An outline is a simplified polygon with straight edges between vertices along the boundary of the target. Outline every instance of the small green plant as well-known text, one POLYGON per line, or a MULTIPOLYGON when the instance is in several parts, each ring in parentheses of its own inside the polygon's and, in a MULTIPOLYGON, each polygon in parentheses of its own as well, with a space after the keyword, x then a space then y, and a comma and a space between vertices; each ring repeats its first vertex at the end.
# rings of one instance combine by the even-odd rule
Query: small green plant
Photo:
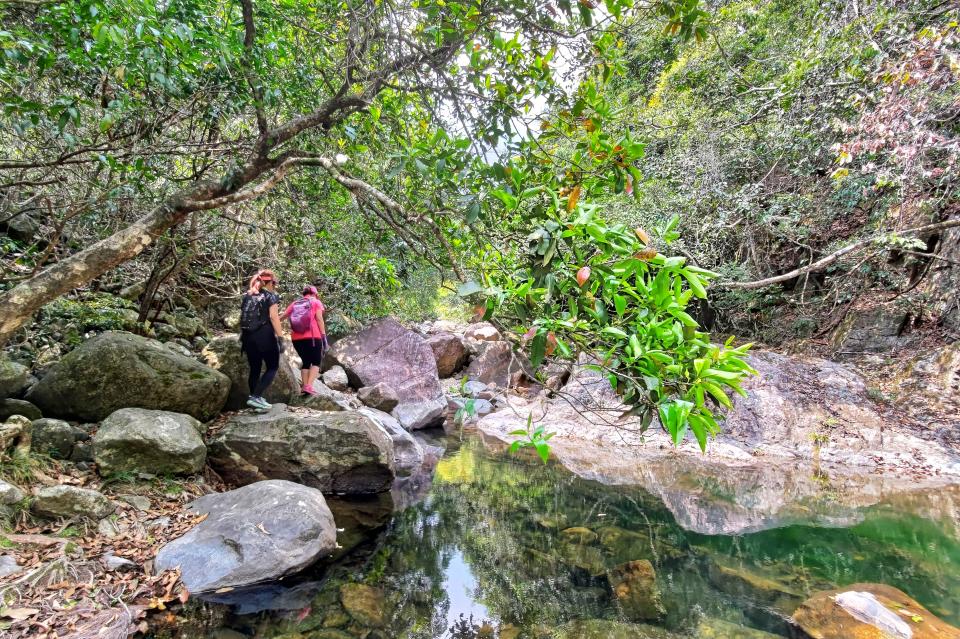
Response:
POLYGON ((0 534, 0 548, 7 549, 12 549, 18 547, 15 543, 6 537, 0 534))
POLYGON ((130 484, 135 482, 136 478, 136 474, 131 471, 120 471, 109 475, 102 481, 102 489, 112 485, 121 484, 130 484))
POLYGON ((528 415, 525 429, 518 429, 511 432, 510 435, 522 437, 526 437, 526 439, 520 439, 513 441, 509 448, 509 453, 514 453, 523 448, 533 447, 537 454, 545 464, 549 461, 550 448, 547 442, 556 434, 554 433, 545 433, 545 425, 540 425, 535 428, 532 425, 532 415, 528 415))
POLYGON ((72 538, 79 537, 83 534, 78 527, 74 526, 69 526, 57 533, 56 537, 67 538, 72 538))
POLYGON ((47 455, 32 452, 28 455, 0 456, 0 479, 14 484, 25 485, 33 482, 37 474, 48 474, 59 471, 60 465, 47 455))
POLYGON ((876 402, 887 402, 887 397, 883 391, 876 387, 868 387, 866 391, 867 396, 872 400, 876 402))
POLYGON ((457 425, 463 425, 477 416, 476 399, 470 398, 465 400, 458 410, 455 412, 454 421, 457 425))

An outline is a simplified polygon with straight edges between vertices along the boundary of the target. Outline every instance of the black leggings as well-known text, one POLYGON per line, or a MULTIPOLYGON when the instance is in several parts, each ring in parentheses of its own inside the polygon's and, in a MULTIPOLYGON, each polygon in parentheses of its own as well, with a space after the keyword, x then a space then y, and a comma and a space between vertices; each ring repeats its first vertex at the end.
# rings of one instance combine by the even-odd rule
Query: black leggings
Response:
POLYGON ((307 338, 293 341, 293 345, 302 362, 301 369, 307 370, 312 366, 320 367, 323 355, 323 347, 322 340, 318 338, 307 338))
POLYGON ((248 383, 251 395, 261 397, 273 381, 278 371, 280 354, 278 342, 271 326, 268 324, 250 333, 244 332, 241 337, 241 343, 248 360, 250 368, 248 383), (261 368, 266 363, 266 369, 261 378, 261 368))

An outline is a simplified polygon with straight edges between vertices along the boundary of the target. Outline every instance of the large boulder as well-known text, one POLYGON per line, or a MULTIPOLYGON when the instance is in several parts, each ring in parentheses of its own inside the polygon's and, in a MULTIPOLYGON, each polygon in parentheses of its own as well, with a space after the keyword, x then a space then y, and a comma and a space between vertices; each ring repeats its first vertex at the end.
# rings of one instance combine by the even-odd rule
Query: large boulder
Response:
POLYGON ((204 592, 250 585, 279 578, 298 571, 331 553, 336 547, 336 524, 323 496, 318 490, 287 481, 274 480, 258 482, 229 492, 205 495, 190 504, 190 510, 208 516, 185 535, 163 547, 157 555, 155 566, 159 571, 180 567, 182 580, 190 592, 204 592))
POLYGON ((85 430, 60 420, 50 418, 34 419, 32 431, 32 451, 44 454, 56 459, 69 459, 76 443, 90 438, 85 430))
POLYGON ((0 356, 0 399, 18 396, 25 388, 27 384, 29 376, 29 371, 27 367, 22 364, 8 360, 4 357, 0 356))
MULTIPOLYGON (((201 355, 206 365, 226 375, 230 380, 230 388, 224 410, 237 410, 245 407, 250 392, 248 383, 249 365, 246 356, 242 351, 239 334, 228 334, 213 339, 203 348, 201 355)), ((270 403, 289 403, 300 394, 300 372, 290 355, 293 351, 292 345, 288 344, 281 356, 279 369, 273 382, 264 394, 264 398, 270 403)))
POLYGON ((394 478, 394 451, 391 439, 380 425, 358 411, 324 412, 299 409, 295 412, 277 404, 273 410, 264 414, 239 414, 231 417, 209 444, 209 463, 227 482, 239 485, 267 479, 283 479, 304 484, 328 493, 367 494, 389 490, 394 478))
POLYGON ((93 439, 94 458, 102 475, 126 471, 159 474, 192 474, 200 471, 204 465, 207 450, 200 435, 202 427, 198 421, 188 415, 163 411, 134 408, 117 410, 103 421, 93 439))
POLYGON ((186 413, 202 421, 212 419, 222 409, 230 389, 230 379, 221 373, 192 359, 173 352, 157 341, 124 332, 105 332, 88 340, 53 366, 43 378, 30 389, 27 399, 37 405, 48 416, 85 421, 101 421, 120 408, 135 407, 186 413))
POLYGON ((31 420, 36 420, 42 417, 41 411, 32 403, 24 400, 9 398, 5 399, 0 399, 0 421, 4 421, 14 415, 21 415, 31 420))
POLYGON ((436 333, 425 340, 432 350, 434 355, 439 377, 444 378, 450 377, 461 369, 469 357, 469 353, 462 339, 451 333, 436 333))
POLYGON ((859 583, 837 590, 819 592, 799 606, 793 616, 793 621, 812 639, 945 639, 960 639, 960 629, 946 624, 902 591, 887 585, 859 583))
POLYGON ((64 485, 41 488, 32 503, 31 508, 38 515, 51 518, 80 516, 96 519, 101 519, 113 513, 116 506, 102 494, 93 490, 64 485))
POLYGON ((522 355, 515 353, 510 343, 506 341, 492 341, 482 345, 478 355, 466 370, 466 375, 469 380, 488 384, 493 383, 502 388, 515 387, 521 378, 528 377, 533 378, 530 364, 522 355))
POLYGON ((400 402, 393 413, 407 430, 435 425, 442 421, 445 406, 433 351, 422 336, 404 327, 392 318, 384 318, 373 323, 361 331, 345 337, 332 346, 325 360, 325 369, 338 364, 345 370, 351 385, 357 389, 383 382, 389 385, 397 392, 400 402))

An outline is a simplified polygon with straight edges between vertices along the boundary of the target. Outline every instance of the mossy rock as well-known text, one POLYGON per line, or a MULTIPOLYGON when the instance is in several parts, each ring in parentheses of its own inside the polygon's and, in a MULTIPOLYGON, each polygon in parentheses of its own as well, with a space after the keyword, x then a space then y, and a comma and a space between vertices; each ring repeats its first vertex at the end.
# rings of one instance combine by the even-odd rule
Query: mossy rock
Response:
POLYGON ((133 407, 168 411, 187 414, 201 421, 212 419, 223 407, 230 389, 230 378, 188 357, 175 353, 159 342, 128 333, 106 332, 90 339, 51 367, 43 379, 31 388, 27 398, 41 409, 45 415, 63 419, 92 422, 103 420, 118 409, 133 407))
POLYGON ((341 585, 340 596, 342 605, 352 618, 362 625, 370 627, 384 627, 387 619, 386 600, 382 590, 364 584, 354 583, 350 583, 341 585))

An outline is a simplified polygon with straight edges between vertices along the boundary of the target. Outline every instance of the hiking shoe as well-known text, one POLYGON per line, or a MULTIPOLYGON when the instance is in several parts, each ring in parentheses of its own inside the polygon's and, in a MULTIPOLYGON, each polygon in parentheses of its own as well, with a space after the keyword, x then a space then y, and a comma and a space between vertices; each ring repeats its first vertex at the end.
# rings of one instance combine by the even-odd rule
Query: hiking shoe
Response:
POLYGON ((249 396, 246 403, 249 407, 256 409, 261 409, 262 405, 258 402, 258 398, 253 396, 249 396))
POLYGON ((257 402, 258 408, 266 410, 271 409, 273 405, 268 402, 262 397, 256 397, 253 399, 257 402))
POLYGON ((318 396, 319 394, 313 387, 311 384, 310 386, 306 386, 302 389, 304 393, 310 396, 318 396))

